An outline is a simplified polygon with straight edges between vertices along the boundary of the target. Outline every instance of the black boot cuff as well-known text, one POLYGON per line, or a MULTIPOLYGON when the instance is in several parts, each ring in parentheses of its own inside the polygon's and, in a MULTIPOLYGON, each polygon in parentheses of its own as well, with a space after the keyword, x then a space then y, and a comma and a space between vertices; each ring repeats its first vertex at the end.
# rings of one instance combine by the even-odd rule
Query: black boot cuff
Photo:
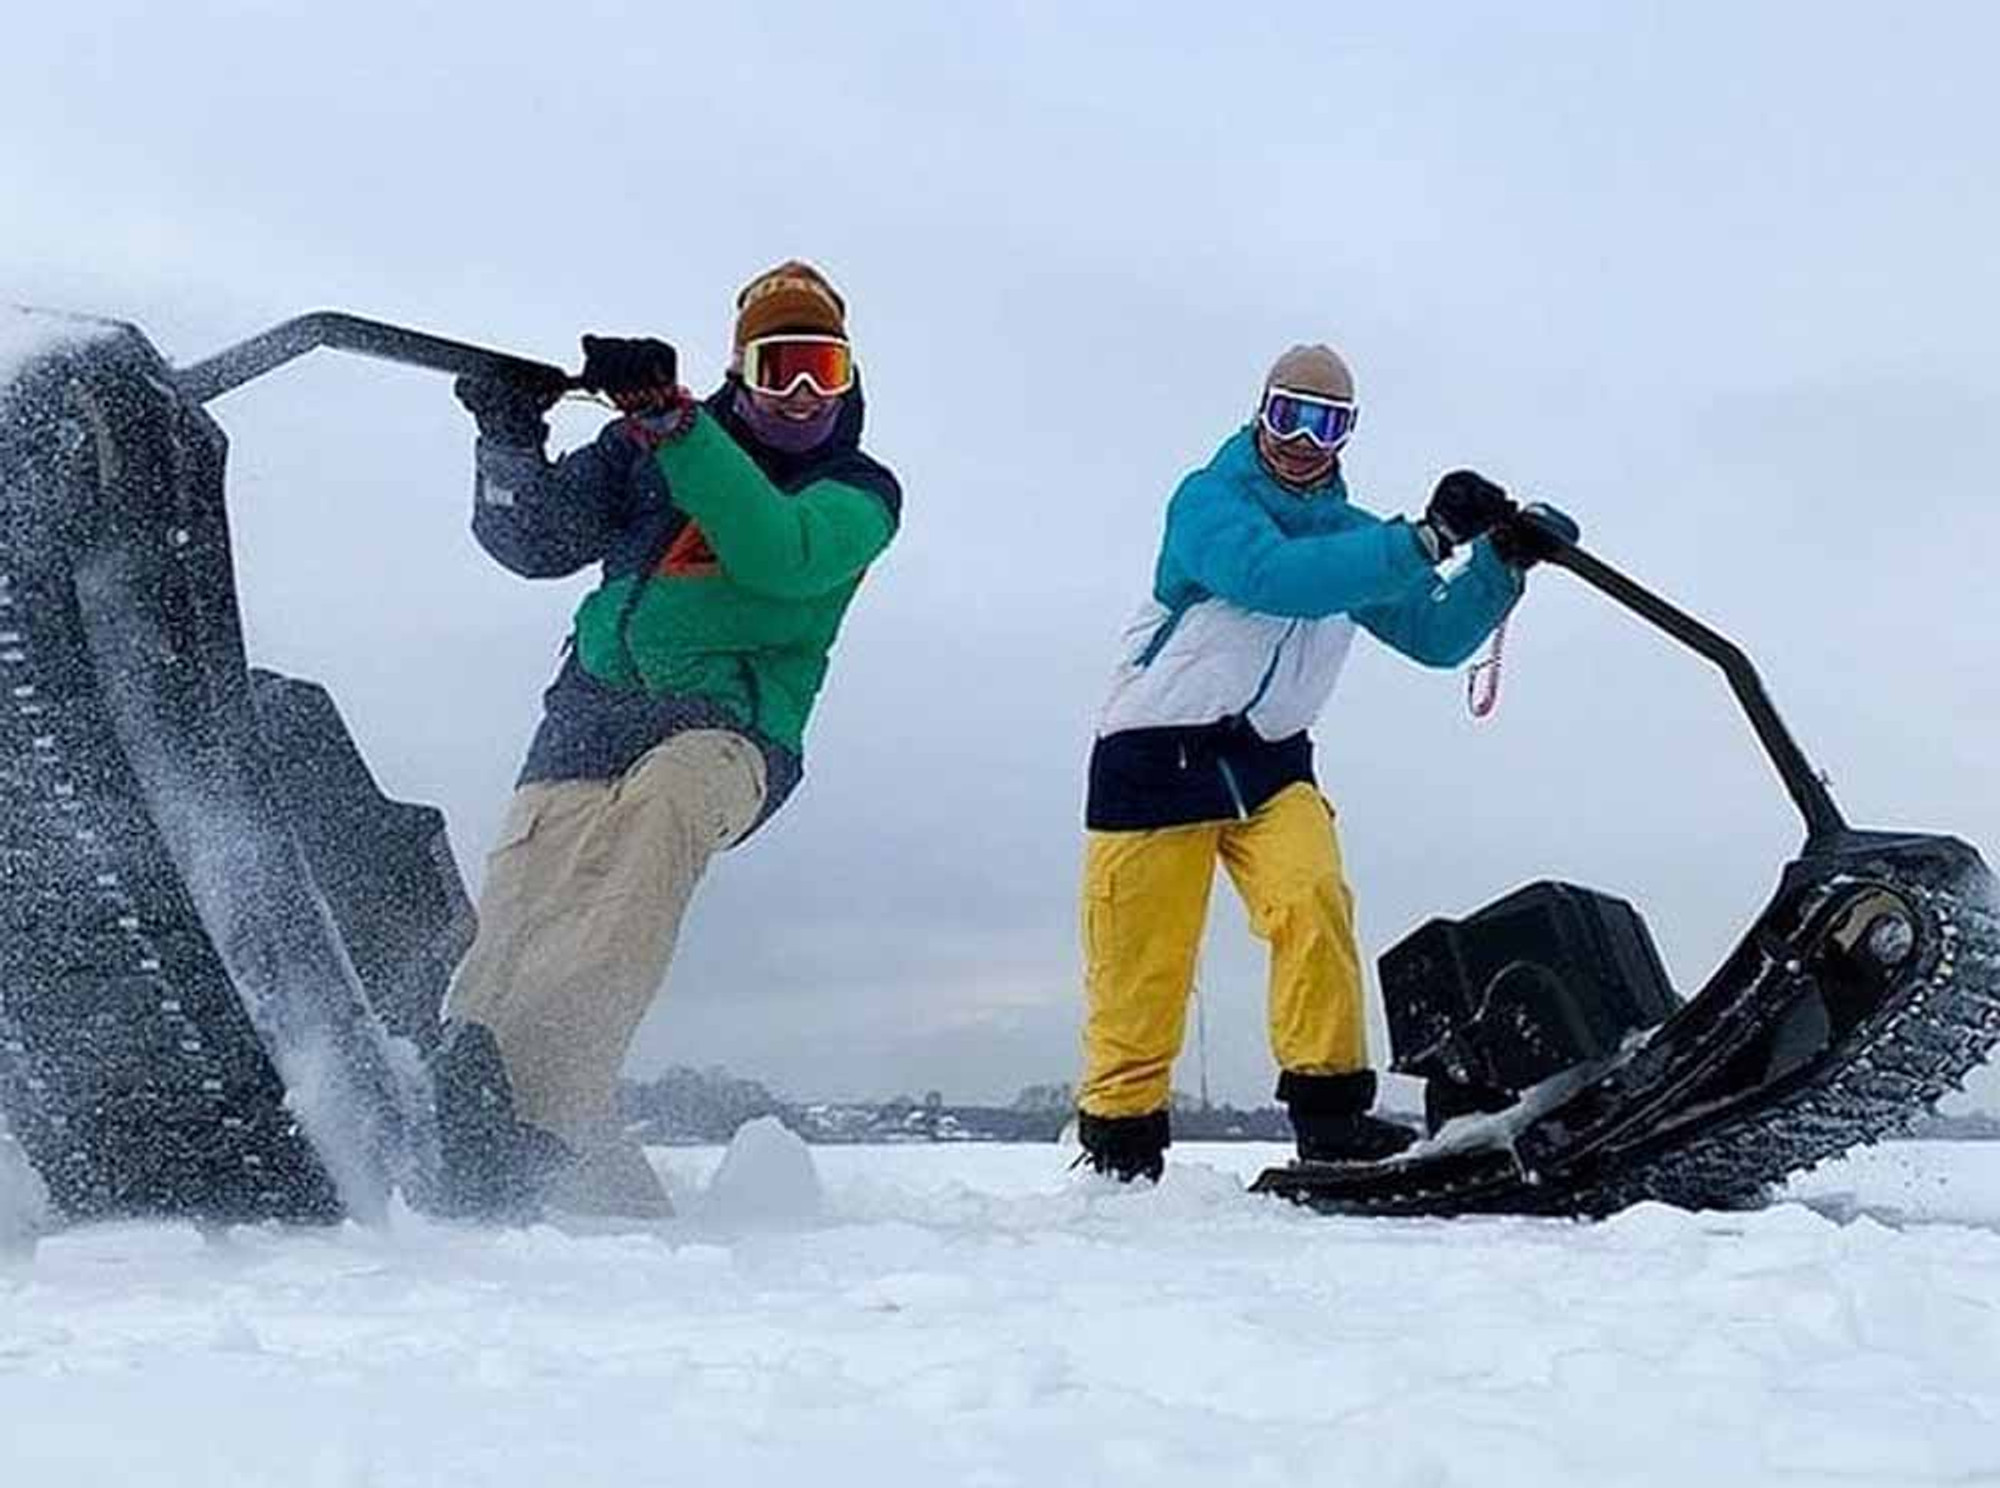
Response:
POLYGON ((1117 1150, 1163 1150, 1171 1145, 1169 1114, 1165 1109, 1140 1116, 1126 1117, 1103 1117, 1079 1110, 1078 1137, 1085 1149, 1093 1152, 1117 1150))
POLYGON ((1281 1072, 1275 1095, 1296 1115, 1359 1115, 1371 1110, 1377 1096, 1377 1077, 1373 1069, 1339 1074, 1308 1074, 1291 1071, 1281 1072))

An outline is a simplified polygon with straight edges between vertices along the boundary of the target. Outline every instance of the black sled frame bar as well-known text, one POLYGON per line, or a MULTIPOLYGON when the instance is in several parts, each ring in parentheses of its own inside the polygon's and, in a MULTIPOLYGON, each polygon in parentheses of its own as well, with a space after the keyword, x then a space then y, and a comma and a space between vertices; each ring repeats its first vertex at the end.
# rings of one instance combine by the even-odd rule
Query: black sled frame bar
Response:
POLYGON ((1852 830, 1832 797, 1822 774, 1811 764, 1773 704, 1754 666, 1740 646, 1579 546, 1530 511, 1513 520, 1534 525, 1554 546, 1547 561, 1564 569, 1719 667, 1804 821, 1807 852, 1835 846, 1851 835, 1852 830))
POLYGON ((581 385, 562 368, 504 352, 342 312, 320 311, 293 318, 174 374, 178 391, 195 403, 204 404, 320 347, 451 374, 494 378, 561 393, 581 385))

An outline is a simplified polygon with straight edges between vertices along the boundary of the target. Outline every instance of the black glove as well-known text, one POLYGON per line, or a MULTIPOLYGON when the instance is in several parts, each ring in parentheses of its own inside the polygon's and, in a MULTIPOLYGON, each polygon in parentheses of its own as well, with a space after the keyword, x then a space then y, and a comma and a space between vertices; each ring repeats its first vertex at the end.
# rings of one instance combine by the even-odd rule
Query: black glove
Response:
POLYGON ((1548 558, 1580 538, 1580 527, 1565 512, 1542 503, 1534 503, 1492 528, 1490 539, 1495 554, 1508 564, 1523 571, 1548 558))
POLYGON ((1437 535, 1446 551, 1475 539, 1515 513, 1517 507, 1501 487, 1472 471, 1460 470, 1448 473, 1438 483, 1426 508, 1424 520, 1437 535))
POLYGON ((455 380, 454 395, 473 415, 482 436, 496 443, 525 448, 540 448, 550 432, 543 416, 561 396, 561 388, 537 386, 505 378, 465 375, 455 380))
POLYGON ((619 338, 584 335, 581 339, 585 362, 578 380, 585 388, 609 396, 615 403, 628 398, 641 399, 653 393, 670 394, 678 384, 678 357, 673 345, 655 338, 619 338))

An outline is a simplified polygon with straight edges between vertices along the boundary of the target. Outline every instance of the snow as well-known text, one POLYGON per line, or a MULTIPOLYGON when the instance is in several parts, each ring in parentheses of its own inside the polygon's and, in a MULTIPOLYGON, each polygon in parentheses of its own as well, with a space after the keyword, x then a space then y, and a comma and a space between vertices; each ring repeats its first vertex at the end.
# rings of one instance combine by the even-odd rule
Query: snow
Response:
POLYGON ((705 1211, 720 1218, 753 1221, 808 1220, 822 1211, 823 1193, 811 1152, 805 1143, 774 1117, 766 1116, 745 1123, 737 1132, 701 1196, 705 1211))
MULTIPOLYGON (((436 1158, 428 1075, 416 1050, 366 1015, 367 1000, 333 914, 272 797, 256 773, 191 745, 172 715, 190 696, 165 673, 143 682, 133 678, 105 692, 124 753, 187 896, 286 1090, 286 1105, 306 1133, 349 1213, 380 1220, 394 1191, 421 1192, 436 1158)), ((151 587, 161 576, 127 553, 77 565, 72 579, 87 616, 98 617, 97 650, 113 644, 132 655, 172 655, 163 614, 151 587)), ((222 689, 210 706, 250 708, 249 696, 222 689)), ((247 738, 255 729, 247 713, 236 721, 247 738)))
POLYGON ((0 387, 5 387, 32 361, 64 346, 104 333, 105 327, 99 324, 13 306, 0 305, 0 387))
POLYGON ((46 1219, 47 1191, 16 1142, 0 1127, 0 1257, 31 1248, 46 1219))
POLYGON ((383 1229, 239 1229, 213 1236, 162 1223, 94 1227, 44 1238, 34 1258, 0 1264, 0 1481, 21 1488, 79 1485, 629 1485, 658 1483, 1279 1485, 1470 1485, 1976 1482, 2000 1470, 2000 1145, 1885 1147, 1800 1184, 1801 1201, 1746 1215, 1692 1215, 1646 1206, 1607 1222, 1330 1220, 1243 1193, 1242 1179, 1283 1154, 1269 1147, 1177 1147, 1165 1184, 1137 1193, 1064 1171, 1061 1148, 960 1145, 804 1149, 759 1126, 733 1148, 656 1152, 682 1217, 624 1233, 468 1230, 398 1213, 383 1229))

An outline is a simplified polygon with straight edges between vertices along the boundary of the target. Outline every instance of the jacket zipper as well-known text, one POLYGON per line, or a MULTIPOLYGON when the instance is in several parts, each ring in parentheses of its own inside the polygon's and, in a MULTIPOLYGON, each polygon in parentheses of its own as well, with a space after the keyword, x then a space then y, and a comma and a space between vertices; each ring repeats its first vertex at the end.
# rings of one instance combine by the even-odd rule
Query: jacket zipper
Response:
POLYGON ((645 691, 645 680, 630 645, 629 624, 644 595, 647 586, 679 535, 680 528, 670 527, 666 535, 648 549, 645 561, 635 574, 633 587, 621 605, 615 621, 615 635, 628 667, 637 679, 640 690, 645 691))
POLYGON ((1133 664, 1141 670, 1149 668, 1170 640, 1180 624, 1187 610, 1187 606, 1183 604, 1174 606, 1151 637, 1133 664))
POLYGON ((750 711, 749 727, 753 730, 761 730, 761 682, 753 664, 748 657, 739 653, 736 658, 739 674, 747 694, 750 711))
POLYGON ((1249 814, 1236 776, 1226 758, 1218 757, 1217 762, 1219 770, 1230 796, 1235 815, 1239 820, 1248 818, 1249 814))
POLYGON ((1240 715, 1247 721, 1250 714, 1261 703, 1271 687, 1285 647, 1296 633, 1301 622, 1293 618, 1277 643, 1261 679, 1250 701, 1241 711, 1240 715))
MULTIPOLYGON (((1235 716, 1241 720, 1244 728, 1252 728, 1249 715, 1258 706, 1269 691, 1286 645, 1296 632, 1300 622, 1294 619, 1287 627, 1274 649, 1270 660, 1256 690, 1248 704, 1235 716)), ((1238 820, 1245 820, 1250 815, 1238 778, 1226 757, 1218 755, 1216 762, 1238 820)))

